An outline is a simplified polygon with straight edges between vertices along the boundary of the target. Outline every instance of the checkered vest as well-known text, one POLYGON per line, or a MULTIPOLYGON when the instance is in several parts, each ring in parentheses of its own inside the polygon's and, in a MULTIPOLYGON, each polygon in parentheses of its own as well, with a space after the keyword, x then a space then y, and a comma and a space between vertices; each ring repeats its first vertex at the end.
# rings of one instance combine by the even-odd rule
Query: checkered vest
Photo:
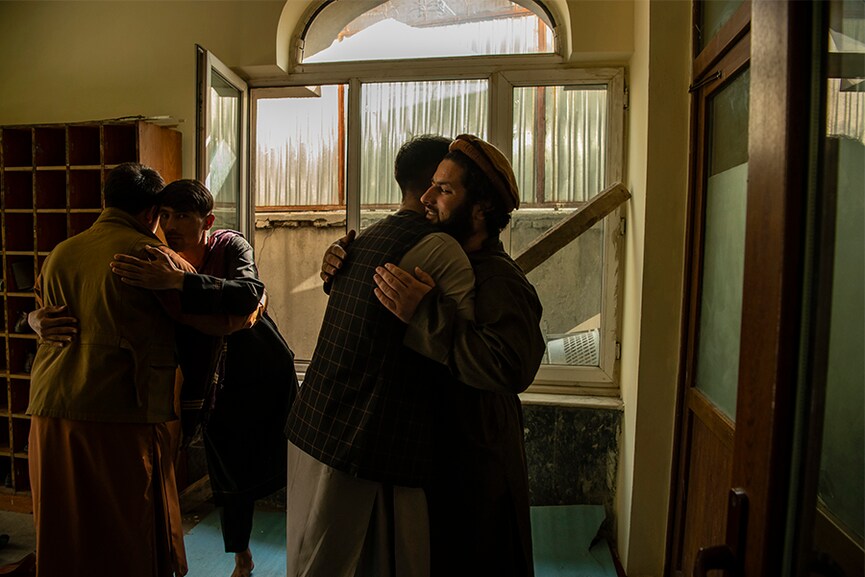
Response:
POLYGON ((349 254, 332 285, 328 304, 314 354, 289 417, 286 429, 289 441, 326 465, 361 478, 406 486, 418 486, 426 480, 431 467, 433 399, 435 388, 447 374, 445 368, 402 346, 406 326, 380 304, 373 292, 375 267, 388 262, 398 263, 404 254, 424 236, 434 231, 421 215, 407 210, 386 218, 367 229, 350 245, 349 254))

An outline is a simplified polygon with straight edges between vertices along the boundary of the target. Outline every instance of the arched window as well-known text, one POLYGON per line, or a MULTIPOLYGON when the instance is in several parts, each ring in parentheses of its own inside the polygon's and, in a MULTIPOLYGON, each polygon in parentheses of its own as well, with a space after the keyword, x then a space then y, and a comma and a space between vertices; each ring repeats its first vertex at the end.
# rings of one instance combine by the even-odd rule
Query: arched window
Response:
MULTIPOLYGON (((571 216, 609 186, 623 179, 624 70, 617 68, 576 68, 557 52, 557 22, 541 2, 529 0, 330 0, 315 5, 296 34, 295 64, 290 76, 291 86, 252 90, 256 151, 253 170, 258 219, 293 232, 301 241, 274 240, 274 245, 304 246, 291 254, 299 273, 285 282, 287 310, 308 310, 307 291, 320 289, 315 274, 325 247, 349 228, 360 231, 399 207, 401 195, 393 176, 393 161, 399 147, 413 136, 432 133, 450 137, 472 132, 498 146, 512 161, 521 194, 521 205, 501 239, 514 256, 547 230, 571 216)), ((619 215, 614 213, 568 244, 529 274, 544 303, 543 327, 550 345, 538 381, 558 390, 573 385, 596 394, 616 394, 617 295, 621 292, 617 255, 621 247, 619 215)), ((299 360, 310 357, 321 318, 308 314, 279 322, 291 335, 299 360)), ((282 295, 271 294, 274 306, 282 295)))
POLYGON ((507 0, 389 0, 384 2, 358 2, 330 1, 321 6, 303 34, 301 63, 343 62, 348 61, 551 53, 555 51, 550 16, 535 2, 514 2, 507 0))

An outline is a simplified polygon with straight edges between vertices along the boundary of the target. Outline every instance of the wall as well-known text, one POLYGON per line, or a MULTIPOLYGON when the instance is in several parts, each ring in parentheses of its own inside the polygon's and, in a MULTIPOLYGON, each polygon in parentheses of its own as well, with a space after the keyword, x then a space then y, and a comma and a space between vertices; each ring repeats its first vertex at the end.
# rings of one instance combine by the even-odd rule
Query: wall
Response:
POLYGON ((643 0, 635 3, 635 49, 630 68, 629 157, 628 183, 633 196, 629 206, 629 231, 626 248, 625 311, 622 351, 622 391, 625 408, 618 487, 619 551, 628 577, 659 576, 663 574, 675 424, 676 393, 679 374, 679 348, 683 295, 684 246, 687 196, 690 42, 690 3, 673 0, 643 0))
POLYGON ((275 61, 275 42, 277 26, 285 1, 246 1, 188 2, 184 1, 146 2, 52 2, 0 1, 0 119, 0 124, 70 122, 138 115, 153 116, 168 115, 181 121, 179 128, 183 136, 183 177, 194 177, 196 43, 202 45, 229 64, 261 65, 275 61))

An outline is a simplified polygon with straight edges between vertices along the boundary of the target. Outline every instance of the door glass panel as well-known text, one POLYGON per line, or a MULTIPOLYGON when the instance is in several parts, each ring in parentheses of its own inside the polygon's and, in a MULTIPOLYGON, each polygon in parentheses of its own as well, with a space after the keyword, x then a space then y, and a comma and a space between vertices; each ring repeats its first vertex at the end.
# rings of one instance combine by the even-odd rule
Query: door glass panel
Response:
POLYGON ((748 163, 748 116, 749 72, 745 70, 715 95, 708 104, 709 147, 706 189, 700 313, 695 384, 728 417, 734 418, 737 394, 743 283, 745 227, 748 163))
POLYGON ((224 228, 239 230, 240 214, 241 175, 240 164, 242 151, 241 144, 240 122, 242 91, 225 79, 217 70, 213 69, 209 94, 210 102, 210 130, 207 141, 206 150, 209 167, 205 184, 211 192, 214 198, 215 230, 224 228))
POLYGON ((862 351, 865 340, 865 240, 863 221, 864 213, 862 178, 865 173, 865 146, 861 140, 841 138, 838 142, 838 181, 834 264, 823 441, 818 494, 820 506, 841 526, 847 529, 862 546, 865 521, 865 486, 862 481, 865 470, 865 421, 862 416, 865 405, 865 356, 862 351))
POLYGON ((488 119, 488 82, 484 80, 459 80, 453 81, 382 83, 363 84, 361 100, 361 230, 397 209, 401 201, 401 194, 394 178, 394 160, 399 147, 412 137, 427 134, 434 134, 452 138, 463 132, 486 138, 488 119))
POLYGON ((701 25, 699 33, 700 51, 705 47, 718 31, 733 15, 743 2, 743 0, 704 0, 700 3, 701 9, 701 25))
MULTIPOLYGON (((560 86, 514 87, 514 111, 513 165, 521 196, 521 208, 514 213, 510 226, 510 254, 517 255, 538 237, 574 213, 577 209, 604 189, 606 164, 607 86, 560 86)), ((529 273, 528 278, 536 288, 544 308, 541 324, 547 341, 544 364, 579 366, 599 366, 601 351, 601 310, 603 287, 605 221, 601 221, 529 273)))
MULTIPOLYGON (((865 11, 860 1, 837 2, 831 6, 829 40, 829 72, 837 76, 827 80, 827 148, 830 152, 826 170, 834 172, 836 187, 834 250, 823 439, 818 482, 818 511, 844 535, 840 538, 817 528, 818 549, 827 550, 831 544, 848 540, 858 546, 860 553, 846 559, 842 549, 831 552, 849 575, 858 570, 861 575, 863 559, 861 552, 865 530, 865 393, 865 353, 865 230, 862 225, 865 212, 865 191, 862 184, 865 171, 865 72, 861 63, 865 60, 865 11), (858 59, 859 66, 849 65, 858 59)), ((822 197, 831 198, 831 191, 822 197)))

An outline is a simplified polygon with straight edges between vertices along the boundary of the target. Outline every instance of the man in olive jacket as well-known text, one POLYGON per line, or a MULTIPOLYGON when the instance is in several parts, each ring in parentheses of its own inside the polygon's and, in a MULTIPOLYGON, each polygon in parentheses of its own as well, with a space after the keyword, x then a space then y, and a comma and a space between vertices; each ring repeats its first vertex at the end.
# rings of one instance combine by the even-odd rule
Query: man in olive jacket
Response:
POLYGON ((83 319, 77 339, 62 348, 40 341, 31 374, 29 462, 37 543, 37 563, 40 577, 168 577, 187 573, 179 504, 174 474, 172 438, 165 423, 177 418, 174 408, 175 355, 174 324, 151 291, 124 284, 108 267, 114 255, 122 252, 146 258, 145 246, 162 244, 154 233, 158 223, 158 199, 164 184, 158 172, 135 163, 125 163, 110 171, 105 184, 105 209, 91 228, 58 244, 45 260, 36 288, 37 306, 64 306, 71 316, 83 319))

